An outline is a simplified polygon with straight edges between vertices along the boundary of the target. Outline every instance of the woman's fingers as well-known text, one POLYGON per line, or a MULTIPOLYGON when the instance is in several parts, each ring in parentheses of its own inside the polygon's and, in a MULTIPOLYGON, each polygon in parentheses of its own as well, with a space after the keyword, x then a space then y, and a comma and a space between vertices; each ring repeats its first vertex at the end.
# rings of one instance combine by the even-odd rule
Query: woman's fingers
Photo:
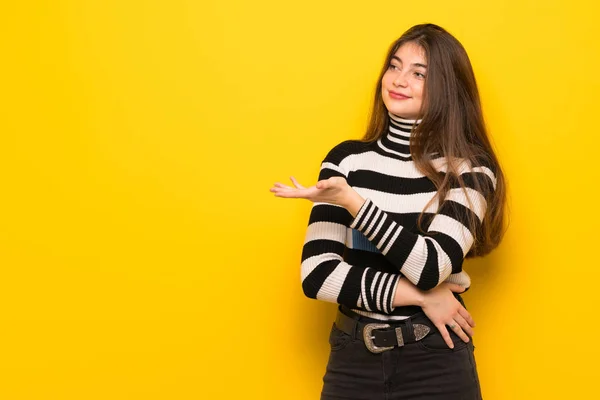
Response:
POLYGON ((445 325, 443 324, 435 324, 438 329, 442 337, 448 346, 449 348, 453 349, 454 345, 450 335, 445 325))
POLYGON ((469 342, 469 336, 473 336, 473 330, 466 320, 459 314, 454 316, 454 320, 453 324, 458 324, 454 330, 461 339, 465 342, 469 342))
MULTIPOLYGON (((293 183, 294 187, 289 186, 279 182, 276 182, 274 185, 275 187, 285 189, 308 189, 298 182, 295 177, 291 176, 290 179, 293 183)), ((326 189, 334 186, 340 182, 336 181, 334 177, 328 179, 324 180, 318 181, 315 186, 318 189, 326 189)))
POLYGON ((276 197, 291 198, 299 198, 314 201, 318 200, 315 196, 315 187, 306 188, 301 185, 296 181, 297 187, 291 187, 281 183, 277 181, 274 185, 270 190, 276 197))
POLYGON ((453 320, 447 324, 453 332, 459 336, 463 341, 467 342, 469 341, 468 337, 457 322, 453 320))
POLYGON ((276 182, 270 191, 274 193, 276 197, 293 198, 300 198, 309 200, 315 202, 319 202, 335 204, 339 205, 344 196, 347 194, 344 190, 347 185, 346 180, 341 177, 333 177, 317 182, 315 186, 305 187, 298 182, 294 176, 289 176, 294 186, 289 186, 279 182, 276 182))
POLYGON ((318 181, 316 185, 317 189, 326 189, 333 188, 331 189, 340 188, 347 182, 344 178, 339 177, 330 177, 330 178, 323 180, 318 181))
POLYGON ((274 195, 278 197, 295 198, 308 198, 305 190, 287 187, 274 187, 276 188, 271 188, 270 191, 274 193, 274 195))
POLYGON ((318 181, 316 184, 317 189, 325 189, 329 187, 329 181, 327 180, 321 180, 323 181, 318 181))
POLYGON ((452 292, 461 293, 465 291, 465 288, 459 285, 451 283, 447 283, 447 288, 451 290, 452 292))
POLYGON ((295 187, 300 189, 304 189, 306 188, 302 185, 292 176, 291 178, 290 176, 290 179, 293 183, 295 187))
POLYGON ((277 183, 269 190, 272 192, 287 192, 298 191, 298 189, 287 186, 282 184, 277 183))
POLYGON ((288 185, 282 184, 284 183, 276 182, 274 183, 274 187, 285 189, 305 189, 307 188, 302 185, 292 176, 290 179, 294 185, 296 187, 294 188, 288 185))
POLYGON ((460 307, 459 309, 459 313, 466 321, 471 327, 475 327, 475 323, 472 317, 468 311, 463 307, 460 307))

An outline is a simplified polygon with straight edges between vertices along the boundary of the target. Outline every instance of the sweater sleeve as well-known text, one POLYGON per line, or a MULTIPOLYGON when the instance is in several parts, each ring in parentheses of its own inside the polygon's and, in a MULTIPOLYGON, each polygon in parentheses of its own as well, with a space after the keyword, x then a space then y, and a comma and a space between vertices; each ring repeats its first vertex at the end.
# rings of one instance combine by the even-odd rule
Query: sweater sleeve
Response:
POLYGON ((495 188, 495 176, 489 167, 468 168, 463 166, 461 173, 467 190, 457 187, 450 189, 439 210, 424 234, 415 234, 397 223, 383 210, 367 198, 365 202, 349 226, 362 232, 402 274, 420 289, 429 290, 443 282, 452 274, 461 274, 463 261, 473 245, 475 232, 470 231, 468 221, 471 216, 481 225, 487 208, 485 192, 475 190, 474 181, 477 173, 487 184, 481 186, 485 188, 495 188))
MULTIPOLYGON (((350 265, 344 261, 343 254, 346 248, 346 237, 348 226, 352 219, 351 214, 343 207, 326 203, 314 203, 311 212, 302 253, 301 268, 302 287, 306 297, 342 304, 352 308, 359 308, 369 311, 376 311, 388 314, 394 310, 392 303, 400 275, 378 271, 372 268, 350 265)), ((340 167, 340 161, 348 154, 343 149, 343 143, 331 150, 322 163, 319 175, 319 181, 335 176, 347 177, 347 172, 340 167)))

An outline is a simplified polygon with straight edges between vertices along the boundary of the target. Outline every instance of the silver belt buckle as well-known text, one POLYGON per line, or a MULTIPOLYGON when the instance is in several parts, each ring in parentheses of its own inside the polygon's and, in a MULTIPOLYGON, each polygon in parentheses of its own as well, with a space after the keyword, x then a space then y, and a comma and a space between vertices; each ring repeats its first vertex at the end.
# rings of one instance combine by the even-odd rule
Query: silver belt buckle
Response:
POLYGON ((363 330, 363 336, 365 344, 368 350, 374 353, 381 353, 385 351, 390 350, 394 348, 394 346, 386 347, 381 347, 375 346, 373 342, 374 336, 372 336, 372 331, 378 329, 383 329, 391 327, 387 324, 380 324, 372 323, 366 325, 363 330))
MULTIPOLYGON (((373 353, 381 353, 394 348, 394 346, 384 347, 376 347, 373 342, 374 336, 372 336, 373 330, 380 329, 390 328, 390 325, 386 324, 381 324, 371 323, 373 324, 368 324, 364 327, 363 334, 364 341, 367 349, 373 353)), ((424 338, 431 330, 428 326, 421 324, 413 324, 415 340, 418 341, 424 338)), ((395 329, 398 346, 402 346, 405 344, 401 328, 399 327, 395 329)))

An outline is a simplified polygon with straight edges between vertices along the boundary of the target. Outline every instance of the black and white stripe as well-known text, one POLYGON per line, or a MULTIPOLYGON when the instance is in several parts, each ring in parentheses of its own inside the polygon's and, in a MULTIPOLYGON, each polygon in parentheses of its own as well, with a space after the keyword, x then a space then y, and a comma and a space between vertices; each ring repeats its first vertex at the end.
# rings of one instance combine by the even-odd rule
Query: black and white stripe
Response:
MULTIPOLYGON (((495 187, 495 176, 487 166, 474 166, 460 160, 454 160, 467 186, 465 191, 457 185, 450 190, 437 215, 438 204, 435 200, 426 211, 426 233, 419 233, 416 227, 417 218, 437 192, 433 183, 417 170, 411 158, 409 144, 411 128, 421 121, 407 120, 390 115, 390 127, 387 135, 373 143, 354 141, 343 142, 330 151, 322 163, 319 180, 341 175, 366 200, 354 219, 345 208, 325 203, 313 204, 303 248, 301 274, 303 290, 308 297, 346 305, 364 315, 380 320, 406 318, 410 310, 405 307, 394 308, 392 304, 398 280, 403 276, 421 289, 428 290, 445 281, 469 287, 471 278, 462 269, 462 264, 474 241, 473 233, 468 228, 468 217, 475 216, 480 222, 486 213, 486 196, 475 189, 471 174, 477 174, 488 181, 490 189, 495 187)), ((445 174, 448 160, 439 158, 433 161, 435 168, 445 174)))

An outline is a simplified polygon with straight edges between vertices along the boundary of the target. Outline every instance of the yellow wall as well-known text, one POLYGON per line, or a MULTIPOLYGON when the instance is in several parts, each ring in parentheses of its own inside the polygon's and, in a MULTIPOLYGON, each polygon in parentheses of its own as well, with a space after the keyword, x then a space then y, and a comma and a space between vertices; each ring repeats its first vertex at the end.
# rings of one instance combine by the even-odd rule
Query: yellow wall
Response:
POLYGON ((0 143, 0 399, 316 399, 328 352, 327 336, 336 306, 306 299, 300 289, 299 260, 310 203, 274 198, 268 190, 273 182, 294 174, 304 183, 314 182, 322 156, 337 142, 362 135, 375 78, 389 43, 415 23, 436 22, 457 36, 469 52, 477 74, 489 127, 510 182, 512 223, 503 245, 489 257, 466 264, 475 281, 466 299, 478 325, 474 342, 485 399, 543 399, 592 398, 597 386, 600 345, 596 344, 599 266, 597 236, 598 119, 600 14, 597 2, 549 1, 458 2, 340 1, 214 1, 68 0, 3 3, 0 19, 1 66, 0 143))

